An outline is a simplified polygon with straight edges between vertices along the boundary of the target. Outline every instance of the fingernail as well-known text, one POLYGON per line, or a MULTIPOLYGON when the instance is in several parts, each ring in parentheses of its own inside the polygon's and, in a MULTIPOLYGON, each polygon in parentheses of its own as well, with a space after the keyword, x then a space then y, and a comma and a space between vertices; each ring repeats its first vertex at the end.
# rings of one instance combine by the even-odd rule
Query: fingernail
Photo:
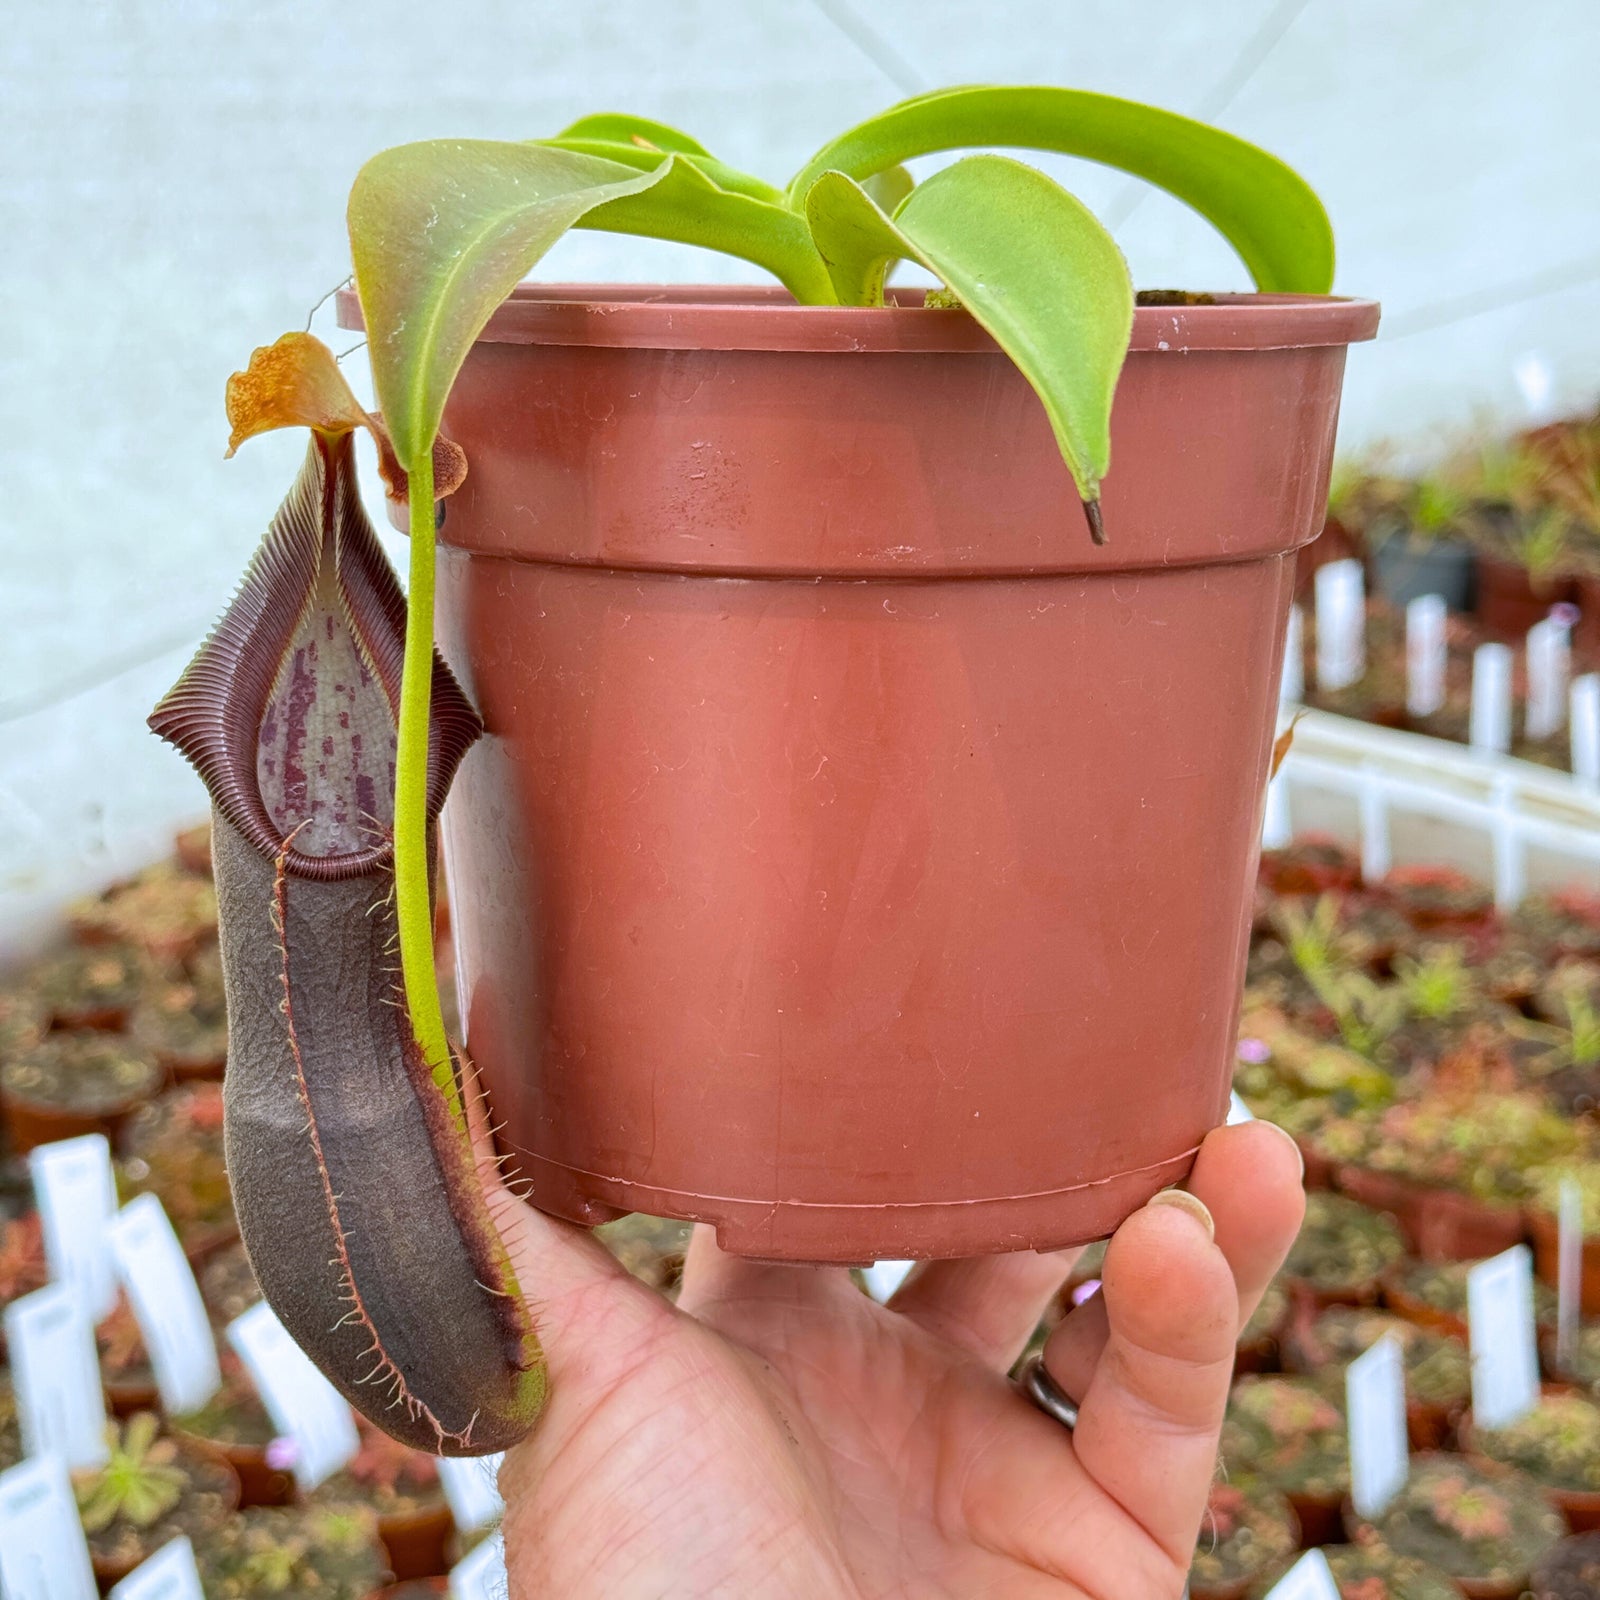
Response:
POLYGON ((1259 1125, 1270 1128, 1285 1139, 1293 1150, 1295 1155, 1300 1177, 1304 1179, 1305 1169, 1304 1155, 1298 1143, 1288 1131, 1276 1123, 1262 1119, 1258 1119, 1259 1125))
POLYGON ((1148 1207, 1169 1206, 1185 1212, 1196 1220, 1205 1229, 1208 1239, 1215 1240, 1215 1225, 1211 1214, 1203 1202, 1189 1192, 1176 1189, 1167 1189, 1159 1192, 1149 1200, 1148 1207))

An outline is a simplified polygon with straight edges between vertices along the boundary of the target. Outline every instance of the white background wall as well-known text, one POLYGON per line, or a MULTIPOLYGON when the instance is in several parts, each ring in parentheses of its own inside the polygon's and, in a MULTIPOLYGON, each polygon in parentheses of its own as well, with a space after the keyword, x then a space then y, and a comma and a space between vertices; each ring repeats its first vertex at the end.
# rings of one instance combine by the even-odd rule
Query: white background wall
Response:
MULTIPOLYGON (((1384 335, 1352 356, 1343 436, 1347 448, 1389 438, 1424 453, 1478 416, 1525 420, 1513 365, 1533 353, 1553 376, 1552 408, 1589 404, 1600 389, 1600 120, 1595 114, 1600 8, 1595 0, 1223 0, 602 0, 144 0, 10 0, 0 37, 0 597, 0 958, 38 938, 61 900, 163 852, 174 823, 205 810, 187 767, 143 730, 143 718, 217 611, 292 475, 304 443, 287 435, 259 440, 225 464, 222 384, 252 348, 294 325, 347 273, 342 201, 359 161, 382 145, 436 135, 535 137, 590 109, 630 109, 681 124, 731 161, 783 179, 826 137, 906 93, 954 81, 1051 81, 1143 98, 1214 120, 1288 158, 1324 195, 1339 235, 1339 288, 1385 301, 1384 335)), ((1247 287, 1239 263, 1182 208, 1102 169, 1056 166, 1115 229, 1143 286, 1247 287)), ((740 278, 753 269, 674 247, 586 234, 564 243, 541 277, 740 278)))

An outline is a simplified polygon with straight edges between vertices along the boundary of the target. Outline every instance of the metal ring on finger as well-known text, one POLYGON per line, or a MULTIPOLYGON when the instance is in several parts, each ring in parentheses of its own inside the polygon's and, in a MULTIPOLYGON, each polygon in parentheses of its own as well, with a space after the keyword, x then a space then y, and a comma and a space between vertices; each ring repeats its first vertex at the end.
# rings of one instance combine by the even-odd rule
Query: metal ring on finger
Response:
POLYGON ((1021 1372, 1019 1382, 1022 1391, 1035 1406, 1070 1431, 1076 1427, 1079 1409, 1077 1403, 1062 1389, 1045 1366, 1042 1355, 1036 1354, 1028 1360, 1021 1372))

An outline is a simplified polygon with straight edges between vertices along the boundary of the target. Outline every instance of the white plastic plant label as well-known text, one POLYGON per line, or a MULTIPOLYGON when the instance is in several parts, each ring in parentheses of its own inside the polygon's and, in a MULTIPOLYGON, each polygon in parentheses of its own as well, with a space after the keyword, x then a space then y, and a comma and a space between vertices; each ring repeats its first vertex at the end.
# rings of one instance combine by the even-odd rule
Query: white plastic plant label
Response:
POLYGON ((1346 1393, 1352 1500, 1356 1513, 1366 1520, 1380 1516, 1407 1481, 1410 1466, 1407 1430, 1403 1357, 1398 1339, 1386 1334, 1346 1369, 1346 1393))
POLYGON ((0 1593, 8 1600, 97 1600, 97 1589, 88 1550, 67 1472, 59 1458, 48 1455, 19 1464, 0 1475, 0 1593))
POLYGON ((1268 1593, 1264 1600, 1341 1600, 1340 1592, 1321 1549, 1314 1549, 1307 1552, 1268 1593))
POLYGON ((1478 647, 1474 654, 1469 739, 1474 748, 1503 754, 1510 749, 1512 720, 1512 651, 1507 645, 1486 642, 1478 647))
POLYGON ((1590 673, 1576 678, 1572 681, 1569 698, 1570 742, 1570 756, 1573 775, 1580 783, 1592 787, 1600 787, 1600 674, 1590 673))
POLYGON ((1560 1185, 1558 1207, 1558 1278, 1557 1365, 1568 1371, 1576 1357, 1581 1314, 1584 1229, 1581 1191, 1575 1179, 1567 1178, 1560 1185))
POLYGON ((457 1528, 463 1532, 474 1531, 495 1521, 503 1512, 503 1500, 498 1487, 498 1473, 504 1458, 504 1452, 482 1457, 438 1458, 436 1462, 440 1483, 457 1528))
POLYGON ((40 1215, 45 1249, 53 1280, 73 1286, 94 1322, 106 1316, 115 1304, 116 1284, 105 1231, 116 1209, 116 1194, 108 1140, 99 1133, 36 1147, 29 1156, 30 1174, 40 1215))
POLYGON ((1299 704, 1304 699, 1303 614, 1299 606, 1292 606, 1289 614, 1287 628, 1284 661, 1280 682, 1280 706, 1289 706, 1299 704))
POLYGON ((70 1468, 94 1466, 107 1460, 106 1419, 94 1331, 72 1287, 54 1284, 14 1301, 5 1311, 4 1322, 24 1452, 28 1456, 56 1455, 70 1468))
POLYGON ((1230 1105, 1226 1120, 1228 1125, 1235 1125, 1255 1120, 1254 1115, 1236 1091, 1232 1091, 1230 1101, 1230 1105))
POLYGON ((503 1536, 497 1533, 473 1550, 451 1570, 449 1577, 449 1594, 452 1600, 507 1600, 509 1587, 506 1569, 503 1536))
POLYGON ((881 1304, 885 1304, 906 1280, 916 1265, 913 1260, 884 1260, 874 1262, 862 1269, 862 1276, 870 1296, 881 1304))
POLYGON ((108 1600, 205 1600, 189 1538, 180 1535, 165 1545, 110 1590, 108 1600))
POLYGON ((1525 714, 1525 732, 1530 739, 1547 739, 1559 732, 1566 720, 1571 660, 1570 630, 1560 618, 1552 616, 1536 624, 1527 634, 1526 657, 1528 687, 1525 714))
POLYGON ((1532 1257, 1526 1245, 1519 1245, 1470 1269, 1467 1280, 1471 1359, 1473 1423, 1481 1428, 1503 1428, 1527 1413, 1537 1404, 1539 1384, 1533 1294, 1532 1257))
POLYGON ((1407 710, 1413 716, 1424 717, 1436 714, 1445 703, 1447 656, 1447 606, 1442 596, 1431 594, 1414 598, 1406 606, 1406 638, 1407 710))
POLYGON ((1318 686, 1325 690, 1337 690, 1354 684, 1364 675, 1366 666, 1364 573, 1360 562, 1352 559, 1333 562, 1318 568, 1315 575, 1316 639, 1316 670, 1318 686))
POLYGON ((359 1439, 352 1409, 289 1335, 265 1301, 257 1303, 227 1326, 228 1341, 244 1363, 273 1422, 293 1446, 293 1473, 301 1491, 312 1491, 357 1454, 359 1439))
POLYGON ((143 1335, 165 1411, 172 1415, 195 1410, 212 1397, 220 1385, 220 1371, 209 1319, 192 1270, 159 1199, 151 1193, 134 1198, 113 1220, 109 1228, 113 1258, 143 1335))

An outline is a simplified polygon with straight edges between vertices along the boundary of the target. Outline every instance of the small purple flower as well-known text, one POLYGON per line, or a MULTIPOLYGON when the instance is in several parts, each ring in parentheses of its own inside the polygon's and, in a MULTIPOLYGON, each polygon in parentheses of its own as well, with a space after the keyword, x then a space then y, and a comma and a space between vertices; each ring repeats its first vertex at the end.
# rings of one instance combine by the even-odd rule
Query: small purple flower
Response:
POLYGON ((1266 1041, 1259 1038, 1246 1036, 1238 1040, 1236 1050, 1237 1058, 1242 1062, 1253 1065, 1266 1063, 1271 1057, 1271 1047, 1266 1041))
POLYGON ((1550 608, 1549 617, 1561 626, 1569 629, 1576 625, 1580 617, 1580 608, 1574 603, 1565 601, 1556 603, 1550 608))
POLYGON ((267 1466, 274 1471, 290 1471, 298 1461, 299 1451, 296 1441, 290 1437, 280 1436, 271 1440, 266 1447, 265 1458, 267 1466))
POLYGON ((1101 1280, 1097 1278, 1087 1280, 1075 1286, 1071 1291, 1071 1300, 1074 1307, 1080 1306, 1093 1297, 1101 1290, 1101 1280))

